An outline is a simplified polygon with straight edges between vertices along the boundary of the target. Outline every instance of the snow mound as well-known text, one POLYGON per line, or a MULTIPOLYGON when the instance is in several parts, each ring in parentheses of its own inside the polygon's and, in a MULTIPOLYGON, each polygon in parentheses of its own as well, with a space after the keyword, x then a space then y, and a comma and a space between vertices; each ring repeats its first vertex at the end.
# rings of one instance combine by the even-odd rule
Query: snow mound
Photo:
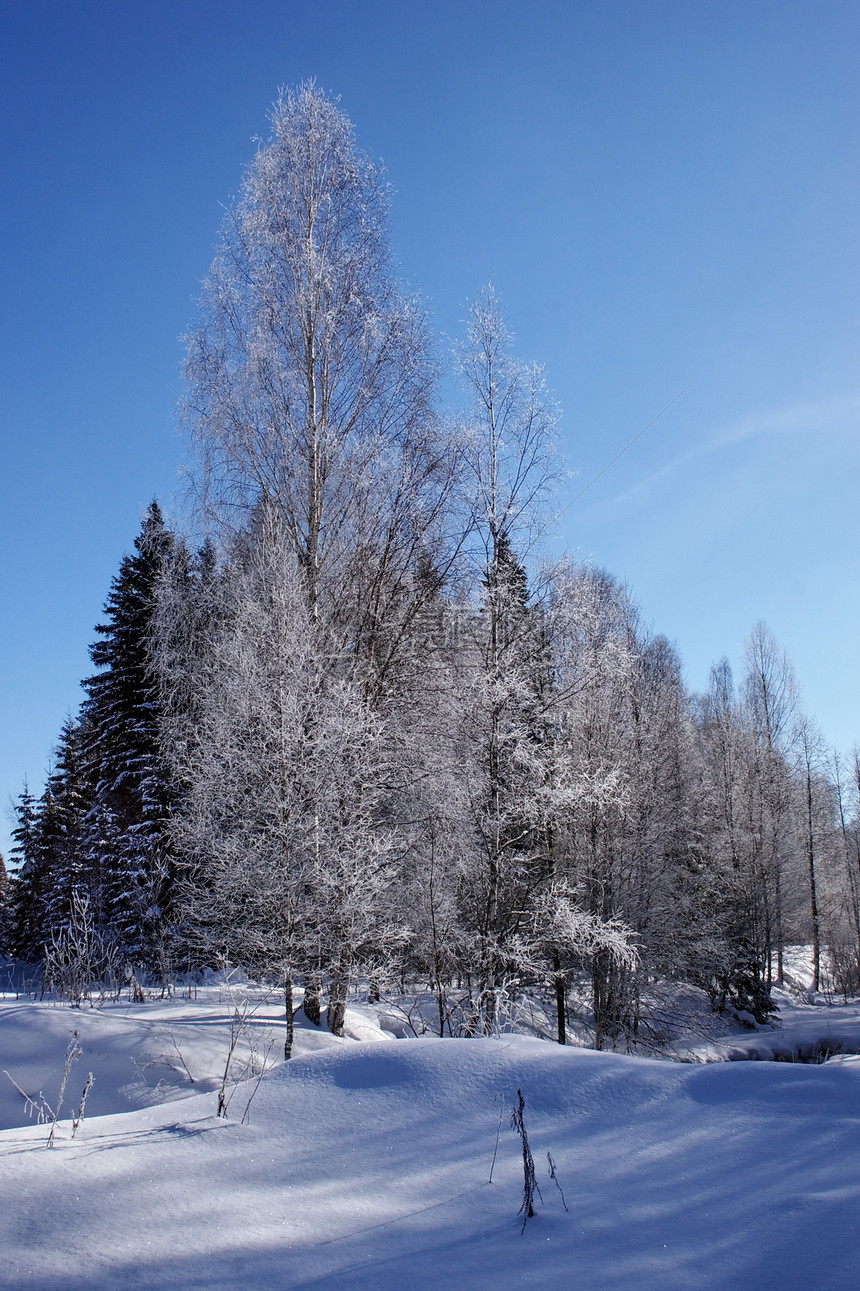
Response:
MULTIPOLYGON (((282 1056, 285 1026, 282 1000, 273 992, 218 980, 209 986, 195 989, 188 997, 177 996, 144 1004, 106 1003, 98 1007, 74 1009, 64 1005, 11 999, 0 1002, 0 1129, 27 1125, 32 1120, 20 1091, 55 1108, 67 1047, 74 1037, 82 1052, 71 1072, 67 1088, 65 1114, 76 1104, 88 1071, 95 1080, 87 1104, 88 1116, 107 1115, 186 1098, 220 1087, 237 1015, 241 1033, 231 1065, 232 1076, 251 1075, 277 1063, 282 1056)), ((379 1042, 390 1040, 372 1009, 349 1007, 343 1039, 330 1034, 324 1024, 316 1028, 298 1013, 293 1052, 299 1055, 362 1041, 379 1042)))
POLYGON ((296 1058, 237 1088, 228 1121, 216 1119, 214 1094, 87 1121, 73 1142, 65 1124, 58 1148, 45 1151, 43 1126, 0 1132, 0 1240, 4 1251, 0 1287, 24 1291, 137 1288, 374 1288, 532 1287, 804 1289, 842 1288, 855 1284, 860 1161, 858 1149, 860 1066, 752 1063, 678 1064, 591 1052, 509 1035, 500 1039, 392 1041, 361 1045, 347 1040, 296 1058), (525 1118, 544 1203, 521 1233, 522 1153, 508 1117, 518 1087, 525 1094, 525 1118), (547 1151, 552 1155, 568 1209, 548 1172, 547 1151))

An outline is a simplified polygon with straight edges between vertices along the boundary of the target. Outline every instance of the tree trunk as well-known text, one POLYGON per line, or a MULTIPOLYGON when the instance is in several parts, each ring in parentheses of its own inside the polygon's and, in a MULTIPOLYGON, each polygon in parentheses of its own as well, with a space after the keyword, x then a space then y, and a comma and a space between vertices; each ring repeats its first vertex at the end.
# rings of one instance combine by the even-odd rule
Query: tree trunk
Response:
POLYGON ((285 1024, 284 1061, 291 1059, 294 1034, 293 989, 292 975, 288 972, 285 976, 284 991, 285 1024))
POLYGON ((594 1023, 594 1048, 598 1051, 603 1049, 604 1035, 606 983, 600 954, 595 954, 592 958, 591 974, 592 980, 592 992, 594 1023))
POLYGON ((784 979, 784 937, 783 928, 781 866, 777 864, 775 879, 775 912, 777 931, 777 982, 782 986, 784 979))
POLYGON ((333 1035, 342 1037, 344 1029, 349 981, 348 973, 341 971, 336 973, 331 982, 327 1015, 329 1029, 333 1035))
POLYGON ((311 976, 306 979, 304 993, 303 1010, 307 1019, 314 1025, 319 1026, 321 1018, 321 984, 318 976, 311 976))
POLYGON ((560 967, 560 958, 558 952, 554 952, 553 956, 554 982, 556 1005, 557 1029, 557 1042, 562 1045, 566 1044, 566 1016, 565 983, 560 967))
POLYGON ((817 992, 820 987, 820 935, 814 848, 814 832, 813 799, 811 774, 807 771, 806 784, 807 828, 807 855, 813 942, 813 991, 817 992))

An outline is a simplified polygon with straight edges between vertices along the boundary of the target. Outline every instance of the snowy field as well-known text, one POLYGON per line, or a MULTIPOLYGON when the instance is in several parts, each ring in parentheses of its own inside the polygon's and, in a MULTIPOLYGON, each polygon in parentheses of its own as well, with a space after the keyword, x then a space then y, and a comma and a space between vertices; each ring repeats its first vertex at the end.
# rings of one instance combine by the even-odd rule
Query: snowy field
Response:
POLYGON ((190 998, 76 1010, 7 995, 0 1005, 0 1063, 21 1089, 54 1105, 69 1037, 76 1029, 82 1053, 71 1072, 54 1148, 46 1149, 48 1126, 29 1123, 23 1098, 6 1076, 0 1077, 0 1286, 18 1291, 125 1288, 420 1288, 489 1287, 837 1289, 857 1287, 860 1252, 860 1059, 839 1055, 822 1064, 714 1060, 783 1051, 838 1035, 844 1049, 860 1037, 859 1006, 810 1004, 783 997, 778 1027, 702 1042, 698 1062, 679 1063, 599 1053, 512 1035, 486 1040, 390 1039, 373 1009, 350 1009, 346 1039, 303 1026, 292 1062, 276 1064, 282 1037, 277 999, 213 984, 190 998), (526 1098, 525 1118, 544 1202, 521 1233, 522 1155, 508 1118, 518 1086, 526 1098), (227 1120, 215 1116, 236 1005, 248 1012, 234 1059, 234 1074, 269 1071, 232 1086, 227 1120), (75 1139, 70 1120, 89 1070, 96 1081, 75 1139), (551 1151, 568 1210, 546 1168, 551 1151))

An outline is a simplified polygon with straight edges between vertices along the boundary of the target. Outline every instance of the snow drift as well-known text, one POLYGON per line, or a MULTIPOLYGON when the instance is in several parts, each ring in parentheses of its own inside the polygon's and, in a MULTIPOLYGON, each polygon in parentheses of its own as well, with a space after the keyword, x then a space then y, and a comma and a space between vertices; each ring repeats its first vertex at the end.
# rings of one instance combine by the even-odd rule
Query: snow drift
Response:
POLYGON ((54 1150, 44 1150, 45 1127, 12 1128, 1 1132, 0 1237, 4 1253, 0 1285, 18 1291, 126 1288, 408 1288, 576 1286, 582 1288, 844 1288, 856 1282, 860 1180, 860 1066, 847 1062, 817 1066, 762 1063, 677 1064, 571 1049, 512 1035, 498 1039, 343 1042, 274 1068, 263 1078, 250 1109, 250 1124, 239 1123, 251 1083, 236 1090, 233 1121, 216 1119, 214 1093, 86 1121, 74 1142, 66 1133, 54 1150), (524 1090, 526 1120, 544 1202, 521 1235, 522 1152, 507 1120, 517 1088, 524 1090), (546 1151, 552 1152, 569 1211, 547 1172, 546 1151), (501 1114, 502 1129, 493 1183, 487 1183, 501 1114))

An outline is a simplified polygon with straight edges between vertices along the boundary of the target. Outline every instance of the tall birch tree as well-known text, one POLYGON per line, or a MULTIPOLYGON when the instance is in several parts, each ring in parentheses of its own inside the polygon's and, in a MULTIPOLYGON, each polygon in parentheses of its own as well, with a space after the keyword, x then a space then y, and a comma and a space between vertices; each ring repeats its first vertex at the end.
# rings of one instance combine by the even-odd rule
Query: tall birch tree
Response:
POLYGON ((303 593, 323 657, 362 672, 369 692, 384 691, 408 626, 428 588, 414 574, 427 550, 443 542, 451 477, 449 443, 432 410, 435 375, 424 319, 416 303, 398 286, 388 243, 389 193, 381 166, 356 148, 351 121, 312 82, 282 93, 270 113, 271 134, 246 170, 240 194, 226 215, 214 259, 202 289, 199 321, 187 339, 185 419, 198 460, 199 496, 205 510, 223 530, 239 532, 261 501, 274 509, 299 569, 303 593))

